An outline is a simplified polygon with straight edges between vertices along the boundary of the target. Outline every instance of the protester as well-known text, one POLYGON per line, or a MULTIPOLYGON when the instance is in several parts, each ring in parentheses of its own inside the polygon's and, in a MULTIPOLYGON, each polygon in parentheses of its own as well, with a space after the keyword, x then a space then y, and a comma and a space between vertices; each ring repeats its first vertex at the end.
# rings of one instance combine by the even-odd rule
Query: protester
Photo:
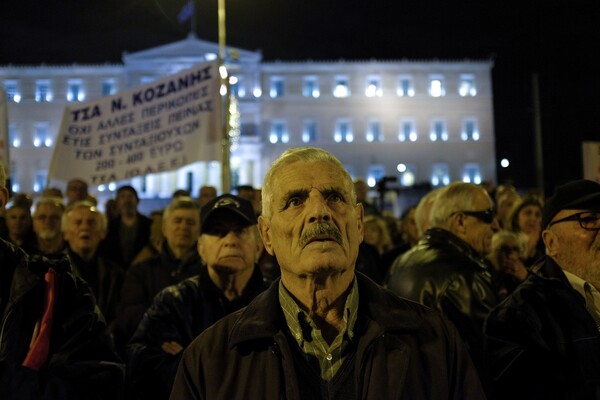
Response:
POLYGON ((62 216, 65 210, 65 206, 61 197, 41 197, 36 203, 33 215, 33 228, 36 238, 33 248, 31 249, 31 253, 44 255, 50 257, 62 256, 66 246, 63 236, 61 226, 62 216))
POLYGON ((496 271, 498 283, 498 296, 501 301, 509 294, 522 282, 528 277, 528 270, 524 263, 527 250, 527 238, 518 233, 504 229, 495 233, 492 239, 492 246, 490 254, 487 257, 496 271))
POLYGON ((116 192, 116 202, 118 213, 118 217, 108 221, 108 233, 106 238, 101 244, 102 250, 110 260, 127 270, 135 257, 144 247, 149 242, 152 220, 138 212, 139 198, 137 192, 131 185, 125 185, 118 188, 116 192))
MULTIPOLYGON (((22 250, 0 239, 0 396, 4 400, 83 399, 113 400, 123 398, 124 368, 111 345, 104 320, 98 312, 93 295, 88 285, 73 273, 67 258, 51 260, 37 256, 29 256, 22 250)), ((0 210, 8 200, 5 169, 0 161, 0 210)))
POLYGON ((117 328, 117 347, 122 351, 125 345, 135 331, 145 312, 152 303, 155 295, 164 288, 177 283, 182 280, 199 274, 201 269, 200 259, 196 249, 199 232, 199 212, 197 204, 192 198, 183 196, 173 199, 164 212, 162 227, 164 238, 163 245, 159 254, 128 269, 125 276, 120 302, 118 307, 117 328))
POLYGON ((454 323, 469 348, 470 353, 484 383, 486 384, 485 364, 483 360, 483 326, 485 318, 490 310, 499 303, 497 282, 493 280, 494 269, 484 257, 491 251, 492 236, 498 228, 491 198, 483 187, 471 183, 455 182, 439 190, 431 209, 430 218, 431 226, 417 245, 399 258, 393 265, 387 285, 390 290, 398 295, 419 302, 440 312, 454 323))
POLYGON ((379 211, 376 206, 372 204, 368 198, 368 194, 369 188, 368 184, 362 179, 356 179, 353 183, 355 192, 357 197, 357 201, 363 205, 364 214, 365 216, 372 215, 379 215, 379 211))
POLYGON ((317 148, 297 148, 288 150, 271 165, 263 184, 263 213, 258 221, 264 245, 277 259, 281 267, 281 278, 245 308, 222 319, 201 334, 184 352, 170 399, 230 399, 234 398, 289 399, 337 398, 389 399, 397 398, 434 399, 480 399, 484 397, 479 379, 456 329, 435 311, 392 295, 355 270, 354 266, 363 236, 363 207, 357 203, 350 175, 332 154, 317 148))
POLYGON ((554 399, 598 399, 600 395, 600 313, 598 307, 600 301, 600 183, 587 180, 575 180, 558 187, 553 196, 546 201, 543 213, 542 236, 546 249, 546 256, 530 268, 528 278, 502 303, 491 312, 486 321, 485 331, 496 392, 501 398, 554 399))
POLYGON ((83 179, 75 178, 68 181, 66 190, 67 206, 75 202, 80 201, 84 201, 88 200, 88 184, 83 179))
POLYGON ((6 206, 6 225, 8 233, 7 240, 11 242, 11 243, 28 251, 33 247, 35 240, 35 235, 32 228, 32 220, 30 210, 31 205, 27 202, 12 200, 6 206))
POLYGON ((214 186, 204 185, 199 189, 198 196, 198 203, 200 208, 201 208, 209 202, 216 198, 217 196, 217 190, 214 186))
POLYGON ((152 305, 145 314, 128 346, 130 367, 134 389, 133 394, 138 398, 168 399, 182 351, 196 336, 222 317, 245 306, 267 287, 256 264, 262 248, 254 211, 250 202, 237 196, 226 194, 214 199, 201 209, 202 218, 201 233, 198 243, 198 252, 205 265, 199 275, 182 281, 161 291, 155 298, 152 305))
POLYGON ((529 267, 535 263, 539 258, 544 256, 545 252, 543 241, 541 237, 541 225, 543 206, 536 196, 524 196, 515 203, 509 215, 507 229, 522 235, 527 239, 527 245, 524 260, 525 266, 529 267))

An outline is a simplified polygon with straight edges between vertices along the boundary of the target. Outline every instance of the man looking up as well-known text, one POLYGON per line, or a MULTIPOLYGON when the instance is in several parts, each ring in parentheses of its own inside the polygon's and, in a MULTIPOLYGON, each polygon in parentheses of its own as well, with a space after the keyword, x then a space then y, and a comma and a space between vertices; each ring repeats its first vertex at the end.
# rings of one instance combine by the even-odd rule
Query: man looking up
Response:
POLYGON ((257 397, 263 399, 309 399, 338 398, 390 399, 399 398, 479 398, 483 396, 477 375, 455 329, 432 310, 392 295, 355 270, 358 248, 363 236, 363 208, 357 203, 350 175, 332 154, 318 148, 297 148, 288 150, 273 163, 265 178, 262 193, 263 214, 258 221, 264 245, 281 266, 281 277, 247 307, 222 319, 199 336, 184 352, 170 399, 224 399, 257 397))
POLYGON ((546 249, 546 256, 530 268, 528 278, 518 286, 509 297, 491 312, 486 321, 485 329, 496 393, 503 398, 568 399, 598 399, 600 395, 600 280, 600 184, 589 180, 576 180, 556 188, 555 194, 545 202, 542 223, 542 236, 546 249))
POLYGON ((182 351, 196 336, 222 317, 245 306, 266 287, 257 265, 262 246, 252 205, 249 201, 227 193, 206 204, 201 210, 202 220, 201 233, 198 243, 198 251, 206 267, 198 275, 166 288, 157 295, 127 347, 130 353, 130 369, 133 373, 133 379, 135 395, 142 398, 168 399, 182 351))

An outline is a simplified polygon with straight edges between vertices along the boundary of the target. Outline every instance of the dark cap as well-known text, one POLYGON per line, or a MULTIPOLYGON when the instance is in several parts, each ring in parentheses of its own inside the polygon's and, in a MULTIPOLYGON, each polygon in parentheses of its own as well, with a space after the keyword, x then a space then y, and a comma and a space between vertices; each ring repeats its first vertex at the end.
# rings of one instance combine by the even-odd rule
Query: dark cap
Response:
POLYGON ((542 228, 546 228, 555 215, 562 210, 567 209, 576 209, 598 211, 600 210, 600 183, 589 180, 580 179, 557 187, 553 196, 546 200, 542 220, 542 228))
POLYGON ((201 208, 201 231, 205 231, 205 226, 210 217, 219 212, 233 212, 239 216, 250 225, 257 224, 257 219, 252 204, 247 200, 231 194, 224 194, 210 201, 201 208))

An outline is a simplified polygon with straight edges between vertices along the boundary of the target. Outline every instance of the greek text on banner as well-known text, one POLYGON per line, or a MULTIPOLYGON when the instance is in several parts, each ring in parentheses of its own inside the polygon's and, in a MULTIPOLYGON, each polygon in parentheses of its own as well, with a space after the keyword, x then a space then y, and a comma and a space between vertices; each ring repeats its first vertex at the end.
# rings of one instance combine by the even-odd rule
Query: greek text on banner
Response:
POLYGON ((93 101, 66 106, 48 174, 48 180, 56 179, 66 181, 73 178, 81 178, 94 185, 120 181, 148 174, 174 170, 192 162, 218 160, 221 154, 220 127, 220 105, 218 65, 216 61, 202 64, 170 76, 158 79, 150 83, 93 101))

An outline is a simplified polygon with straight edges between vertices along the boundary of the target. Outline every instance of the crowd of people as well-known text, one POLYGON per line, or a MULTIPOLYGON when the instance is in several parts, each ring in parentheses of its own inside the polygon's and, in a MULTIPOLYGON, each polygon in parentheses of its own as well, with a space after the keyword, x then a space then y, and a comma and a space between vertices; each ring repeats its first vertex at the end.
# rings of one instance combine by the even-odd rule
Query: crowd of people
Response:
POLYGON ((83 179, 69 180, 64 196, 61 190, 49 187, 36 202, 27 193, 8 197, 4 168, 0 165, 0 398, 6 399, 330 399, 353 398, 378 399, 406 398, 433 399, 598 399, 600 393, 600 183, 579 179, 558 186, 552 196, 520 192, 512 185, 487 186, 457 182, 430 191, 397 218, 381 212, 368 198, 366 182, 352 179, 336 157, 319 148, 296 148, 285 151, 271 166, 260 190, 246 184, 219 196, 215 187, 203 186, 194 198, 185 190, 174 192, 169 205, 146 216, 139 211, 140 200, 134 187, 121 185, 102 213, 83 179))

